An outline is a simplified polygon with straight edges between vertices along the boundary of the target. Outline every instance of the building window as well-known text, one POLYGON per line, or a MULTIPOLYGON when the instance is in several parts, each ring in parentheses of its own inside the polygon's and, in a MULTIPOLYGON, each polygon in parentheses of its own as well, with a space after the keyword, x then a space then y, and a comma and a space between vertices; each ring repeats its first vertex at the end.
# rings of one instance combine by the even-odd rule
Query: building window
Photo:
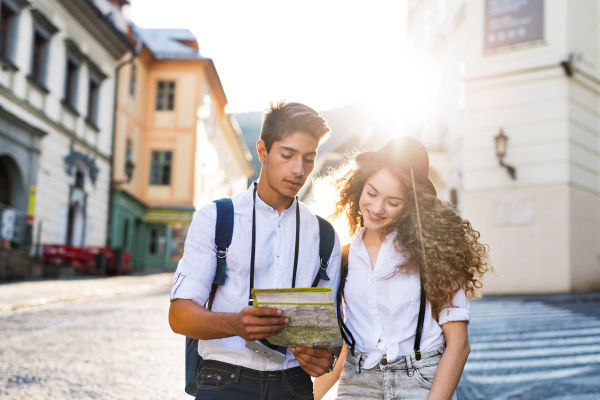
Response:
POLYGON ((4 3, 0 3, 0 55, 7 59, 11 59, 11 49, 14 38, 13 39, 14 33, 13 25, 15 18, 15 13, 4 3))
POLYGON ((33 40, 31 54, 31 61, 30 72, 28 78, 35 83, 41 85, 44 89, 47 81, 47 73, 49 53, 49 45, 51 36, 57 32, 58 30, 46 17, 37 10, 32 10, 31 12, 33 19, 33 40))
POLYGON ((78 168, 77 168, 75 176, 75 187, 80 189, 84 189, 85 175, 84 171, 82 169, 78 168))
POLYGON ((128 218, 125 218, 124 221, 123 240, 123 248, 126 250, 128 246, 129 227, 130 223, 128 218))
POLYGON ((152 255, 164 255, 165 251, 165 244, 166 240, 164 230, 157 228, 150 228, 149 236, 150 234, 148 251, 152 255))
POLYGON ((126 149, 125 160, 124 169, 126 173, 127 171, 127 163, 132 162, 132 143, 130 139, 127 139, 126 142, 126 149))
POLYGON ((42 69, 45 65, 44 54, 44 50, 47 45, 47 40, 43 37, 37 32, 34 32, 34 38, 32 52, 32 57, 31 76, 33 80, 39 83, 43 82, 42 75, 42 69))
POLYGON ((156 229, 151 229, 150 232, 149 249, 148 249, 150 254, 156 254, 157 250, 157 238, 158 234, 156 229))
POLYGON ((172 151, 152 151, 151 156, 150 185, 170 185, 171 170, 172 158, 172 151))
POLYGON ((95 126, 97 125, 98 103, 99 93, 99 84, 94 79, 90 79, 88 87, 88 103, 87 116, 86 118, 87 122, 95 126))
POLYGON ((88 92, 86 122, 98 131, 97 123, 98 121, 99 107, 101 90, 101 83, 106 77, 96 65, 88 59, 87 63, 89 72, 88 77, 88 92))
POLYGON ((77 113, 77 105, 80 67, 85 57, 81 52, 76 44, 72 40, 66 39, 67 54, 63 99, 63 103, 70 111, 77 113))
POLYGON ((157 88, 157 93, 156 110, 174 110, 175 83, 174 81, 158 81, 157 88))
POLYGON ((136 80, 137 68, 135 64, 132 64, 131 69, 130 81, 130 85, 129 89, 131 97, 135 97, 136 87, 136 80))
POLYGON ((65 91, 64 102, 73 109, 76 110, 76 103, 78 83, 79 69, 79 65, 72 60, 67 60, 66 76, 65 85, 65 91))

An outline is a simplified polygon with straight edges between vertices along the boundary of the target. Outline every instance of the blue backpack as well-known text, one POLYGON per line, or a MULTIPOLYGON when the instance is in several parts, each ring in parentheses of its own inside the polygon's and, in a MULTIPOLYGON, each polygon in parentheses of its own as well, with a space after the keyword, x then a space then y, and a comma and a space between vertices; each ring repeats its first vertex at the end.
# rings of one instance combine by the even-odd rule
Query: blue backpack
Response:
MULTIPOLYGON (((217 216, 215 230, 215 239, 217 263, 216 272, 207 304, 207 308, 210 312, 215 297, 216 291, 219 285, 224 285, 226 276, 227 268, 226 259, 228 248, 231 243, 232 239, 234 220, 234 211, 233 204, 230 198, 225 198, 214 201, 217 207, 217 216)), ((320 237, 319 254, 321 262, 319 271, 316 276, 311 287, 316 287, 320 279, 329 280, 325 272, 334 246, 335 238, 335 232, 331 224, 323 218, 317 216, 319 224, 320 237)), ((188 395, 195 396, 197 389, 197 377, 202 363, 202 359, 198 353, 198 340, 186 337, 186 348, 185 367, 186 383, 185 390, 188 395)))

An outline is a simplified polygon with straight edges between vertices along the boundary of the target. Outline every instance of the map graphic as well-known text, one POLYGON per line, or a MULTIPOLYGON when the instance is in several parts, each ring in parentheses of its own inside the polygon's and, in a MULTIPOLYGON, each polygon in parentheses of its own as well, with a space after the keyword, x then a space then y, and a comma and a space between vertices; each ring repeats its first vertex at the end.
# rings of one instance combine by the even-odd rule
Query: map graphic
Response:
POLYGON ((284 346, 298 346, 321 349, 341 346, 343 343, 337 321, 331 288, 308 288, 304 289, 252 289, 255 297, 255 306, 262 307, 277 308, 282 310, 282 315, 289 318, 288 326, 282 332, 266 339, 272 344, 284 346))

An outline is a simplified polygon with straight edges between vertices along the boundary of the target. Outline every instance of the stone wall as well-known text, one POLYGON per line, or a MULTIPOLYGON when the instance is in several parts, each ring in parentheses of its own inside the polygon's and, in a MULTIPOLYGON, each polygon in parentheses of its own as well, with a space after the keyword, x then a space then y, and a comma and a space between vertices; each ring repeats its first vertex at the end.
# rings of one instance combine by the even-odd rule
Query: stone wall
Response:
POLYGON ((0 247, 0 281, 11 280, 15 280, 39 278, 42 277, 43 269, 41 261, 21 252, 12 249, 8 249, 0 247))

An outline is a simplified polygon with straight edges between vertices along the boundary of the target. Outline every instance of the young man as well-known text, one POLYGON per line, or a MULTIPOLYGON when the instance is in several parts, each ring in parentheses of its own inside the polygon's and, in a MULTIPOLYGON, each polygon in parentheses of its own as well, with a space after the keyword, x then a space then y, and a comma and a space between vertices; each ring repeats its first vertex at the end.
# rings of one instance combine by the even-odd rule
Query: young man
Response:
MULTIPOLYGON (((264 115, 260 139, 257 143, 257 150, 262 166, 258 185, 232 198, 234 209, 234 227, 232 241, 227 254, 227 278, 224 285, 218 287, 211 312, 205 308, 216 272, 215 237, 216 207, 214 203, 207 204, 199 210, 190 227, 185 245, 185 252, 175 275, 177 279, 171 293, 169 320, 173 332, 199 339, 198 351, 203 360, 198 380, 197 399, 313 399, 313 386, 310 376, 317 377, 331 369, 333 362, 332 353, 327 349, 289 348, 283 364, 278 364, 253 352, 245 347, 245 342, 267 338, 283 330, 289 321, 281 316, 280 310, 248 306, 250 288, 253 211, 255 211, 255 251, 254 288, 292 288, 294 258, 296 253, 297 212, 299 211, 299 247, 295 288, 310 287, 320 267, 318 220, 304 204, 297 204, 296 196, 313 170, 318 147, 327 137, 330 131, 325 120, 315 111, 303 104, 281 102, 271 106, 264 115)), ((336 294, 339 280, 341 256, 339 238, 336 233, 335 243, 327 270, 330 281, 321 280, 319 286, 331 287, 336 294)))

